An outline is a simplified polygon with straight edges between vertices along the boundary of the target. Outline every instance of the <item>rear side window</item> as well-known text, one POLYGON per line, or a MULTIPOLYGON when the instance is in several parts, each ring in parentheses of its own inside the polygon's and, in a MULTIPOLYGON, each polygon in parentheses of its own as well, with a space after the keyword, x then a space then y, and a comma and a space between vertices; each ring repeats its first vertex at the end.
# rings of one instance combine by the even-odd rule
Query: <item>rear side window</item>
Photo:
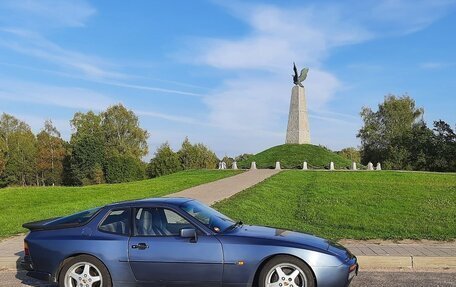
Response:
POLYGON ((130 219, 130 209, 118 209, 116 210, 112 210, 99 226, 99 230, 105 232, 122 235, 128 235, 130 229, 129 225, 130 219))

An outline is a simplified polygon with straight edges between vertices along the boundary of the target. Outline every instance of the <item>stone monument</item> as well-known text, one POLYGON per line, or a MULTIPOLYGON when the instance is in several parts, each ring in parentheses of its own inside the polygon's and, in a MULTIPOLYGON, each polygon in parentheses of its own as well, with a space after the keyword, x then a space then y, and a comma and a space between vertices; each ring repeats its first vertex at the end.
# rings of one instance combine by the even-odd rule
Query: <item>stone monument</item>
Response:
POLYGON ((305 95, 305 89, 302 83, 306 78, 308 72, 308 68, 302 69, 299 77, 295 63, 293 68, 294 72, 293 81, 295 85, 292 89, 289 114, 287 131, 286 136, 286 144, 311 144, 310 135, 310 131, 309 127, 307 107, 305 95))

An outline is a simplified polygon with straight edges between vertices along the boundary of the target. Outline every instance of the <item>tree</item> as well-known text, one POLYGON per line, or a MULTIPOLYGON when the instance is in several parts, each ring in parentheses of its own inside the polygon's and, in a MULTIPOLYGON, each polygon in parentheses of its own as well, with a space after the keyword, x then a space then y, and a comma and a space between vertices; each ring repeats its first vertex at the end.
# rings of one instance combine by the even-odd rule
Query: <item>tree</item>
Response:
POLYGON ((232 167, 233 163, 234 163, 235 159, 232 158, 225 155, 221 160, 221 161, 226 163, 227 168, 232 167))
POLYGON ((65 142, 62 140, 59 132, 49 119, 47 120, 43 129, 37 136, 37 171, 42 185, 60 185, 62 181, 63 171, 63 160, 66 154, 66 149, 65 142))
POLYGON ((109 157, 106 162, 105 167, 105 175, 107 183, 117 183, 133 181, 137 180, 141 180, 145 178, 145 167, 142 162, 138 159, 130 155, 122 155, 114 154, 109 157))
POLYGON ((353 147, 347 147, 349 148, 345 148, 338 152, 337 153, 342 156, 352 161, 353 162, 360 163, 361 161, 361 155, 359 150, 353 147))
POLYGON ((35 162, 36 154, 36 139, 30 128, 26 123, 21 121, 10 115, 3 113, 0 119, 0 151, 4 167, 3 171, 0 175, 0 185, 4 186, 9 184, 24 185, 22 186, 36 184, 35 162))
POLYGON ((101 114, 101 127, 103 131, 107 148, 110 153, 116 153, 122 155, 130 155, 138 159, 148 154, 148 150, 147 140, 149 135, 147 131, 140 128, 138 117, 131 110, 127 110, 123 105, 119 104, 109 107, 106 111, 101 114))
POLYGON ((71 156, 68 162, 68 171, 69 175, 67 175, 66 183, 72 185, 83 185, 94 184, 104 182, 103 176, 100 175, 100 167, 105 166, 106 157, 105 148, 103 140, 94 136, 87 135, 87 136, 79 138, 72 146, 71 156))
POLYGON ((456 171, 456 136, 455 132, 451 129, 450 125, 443 121, 439 120, 434 122, 434 128, 433 130, 434 134, 433 138, 434 148, 434 153, 430 165, 430 170, 441 171, 456 171))
POLYGON ((406 160, 410 157, 409 152, 403 141, 404 136, 411 133, 414 126, 420 124, 420 120, 424 112, 423 108, 416 108, 415 101, 407 95, 400 97, 390 95, 385 97, 384 103, 379 104, 377 112, 373 112, 370 108, 363 107, 361 114, 364 124, 357 135, 361 140, 361 160, 364 165, 370 162, 383 162, 387 168, 407 168, 406 160))
POLYGON ((71 136, 71 144, 73 144, 84 138, 91 137, 97 138, 101 140, 104 137, 101 125, 101 116, 96 114, 90 110, 89 112, 85 113, 78 112, 74 114, 74 116, 70 123, 73 129, 73 132, 71 136))
POLYGON ((407 149, 408 153, 408 157, 405 161, 405 169, 418 170, 430 170, 430 163, 434 148, 433 141, 433 133, 426 125, 423 121, 421 121, 412 127, 412 131, 409 133, 404 135, 401 144, 407 149))
POLYGON ((214 152, 211 151, 208 147, 201 143, 196 144, 192 145, 187 137, 186 137, 178 154, 183 169, 211 169, 216 168, 218 163, 218 159, 214 152))
POLYGON ((6 163, 5 156, 1 148, 0 149, 0 176, 2 175, 5 169, 6 163))
POLYGON ((181 163, 179 160, 178 154, 173 151, 167 142, 159 147, 155 153, 154 158, 152 158, 148 166, 147 171, 148 176, 152 178, 170 174, 178 171, 182 169, 181 163))
POLYGON ((239 155, 235 157, 235 161, 237 162, 246 161, 250 158, 249 157, 253 156, 253 154, 244 153, 244 154, 239 155))
POLYGON ((120 104, 108 108, 107 110, 97 115, 91 111, 84 113, 76 113, 71 122, 74 131, 71 138, 71 142, 72 148, 71 157, 65 161, 67 163, 65 169, 69 171, 70 176, 65 176, 65 182, 78 185, 90 184, 106 182, 111 183, 144 178, 145 169, 144 164, 141 160, 142 156, 146 155, 148 151, 147 142, 148 135, 147 131, 140 128, 138 117, 131 111, 120 104))

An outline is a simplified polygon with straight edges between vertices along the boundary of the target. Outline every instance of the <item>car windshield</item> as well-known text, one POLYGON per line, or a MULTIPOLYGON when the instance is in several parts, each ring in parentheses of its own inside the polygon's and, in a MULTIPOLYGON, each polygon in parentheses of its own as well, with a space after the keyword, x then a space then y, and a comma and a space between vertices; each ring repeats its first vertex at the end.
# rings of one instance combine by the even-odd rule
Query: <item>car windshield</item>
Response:
POLYGON ((84 224, 88 222, 100 209, 101 208, 96 208, 88 210, 87 210, 74 214, 54 220, 46 224, 48 226, 66 225, 69 224, 84 224))
POLYGON ((225 231, 236 225, 235 221, 231 219, 217 211, 207 206, 196 201, 191 200, 181 205, 182 209, 203 224, 212 230, 218 233, 225 231))

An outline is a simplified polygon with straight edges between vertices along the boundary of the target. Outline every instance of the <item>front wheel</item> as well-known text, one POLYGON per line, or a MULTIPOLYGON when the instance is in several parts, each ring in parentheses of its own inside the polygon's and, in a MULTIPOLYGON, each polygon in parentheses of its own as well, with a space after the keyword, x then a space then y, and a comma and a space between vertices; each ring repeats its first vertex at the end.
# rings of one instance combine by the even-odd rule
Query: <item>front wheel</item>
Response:
POLYGON ((69 259, 64 265, 59 276, 59 287, 112 287, 112 282, 108 271, 104 264, 99 260, 91 256, 86 255, 82 255, 69 259))
POLYGON ((305 263, 297 258, 290 256, 276 256, 265 264, 260 273, 259 280, 259 287, 315 287, 315 279, 311 270, 305 263))

